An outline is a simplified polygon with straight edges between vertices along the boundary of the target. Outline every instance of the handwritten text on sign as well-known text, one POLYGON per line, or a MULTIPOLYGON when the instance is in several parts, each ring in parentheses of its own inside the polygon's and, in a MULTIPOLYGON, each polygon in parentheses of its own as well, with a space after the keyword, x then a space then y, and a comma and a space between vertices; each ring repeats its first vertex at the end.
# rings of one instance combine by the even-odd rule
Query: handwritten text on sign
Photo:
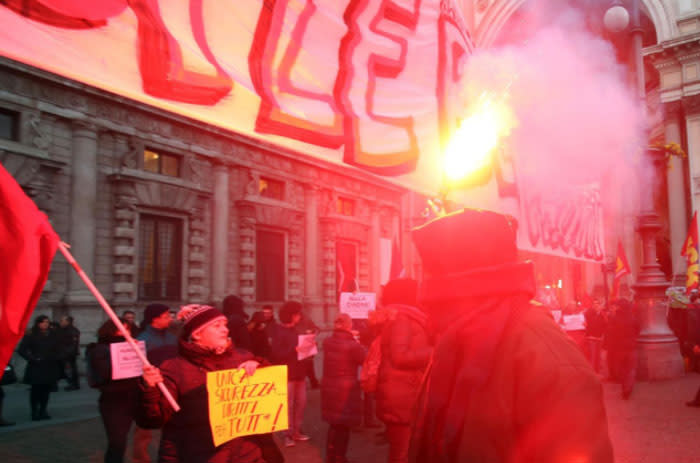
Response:
POLYGON ((210 423, 214 445, 218 446, 236 437, 273 432, 288 429, 287 382, 287 366, 272 366, 274 367, 258 368, 253 376, 247 376, 242 369, 221 370, 207 373, 207 386, 210 423))
POLYGON ((339 307, 340 305, 340 312, 347 314, 353 319, 368 319, 368 312, 376 308, 376 293, 355 293, 345 292, 341 293, 339 307))

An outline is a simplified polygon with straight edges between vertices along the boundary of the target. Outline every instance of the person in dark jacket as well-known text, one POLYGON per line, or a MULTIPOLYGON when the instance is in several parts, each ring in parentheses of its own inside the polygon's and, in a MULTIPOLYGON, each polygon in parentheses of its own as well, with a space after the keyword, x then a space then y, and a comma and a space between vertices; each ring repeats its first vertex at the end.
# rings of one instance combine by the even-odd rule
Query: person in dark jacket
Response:
POLYGON ((59 358, 61 363, 62 373, 69 383, 65 390, 69 391, 80 389, 77 365, 77 358, 79 354, 80 338, 80 332, 73 324, 74 320, 72 316, 65 315, 60 319, 57 334, 59 346, 59 358))
POLYGON ((640 322, 634 310, 633 304, 629 301, 625 299, 617 299, 610 303, 614 314, 609 321, 611 342, 615 345, 616 352, 617 370, 622 387, 622 394, 623 399, 628 399, 632 392, 636 378, 637 364, 637 340, 640 330, 640 322))
POLYGON ((153 366, 144 367, 144 385, 141 389, 141 401, 139 413, 139 422, 150 427, 163 427, 159 458, 160 463, 264 463, 259 446, 250 438, 236 438, 217 447, 213 443, 210 426, 206 377, 207 372, 237 368, 244 368, 249 375, 253 374, 259 363, 253 359, 251 354, 235 349, 228 336, 227 320, 223 313, 210 306, 192 304, 183 307, 176 317, 183 322, 177 357, 165 361, 159 369, 153 366), (160 380, 164 383, 182 409, 176 414, 156 385, 160 380))
POLYGON ((269 360, 270 358, 270 343, 266 328, 267 326, 264 315, 260 312, 255 312, 252 317, 251 320, 248 324, 248 328, 250 336, 251 346, 251 351, 256 357, 260 357, 269 360))
POLYGON ((305 380, 307 373, 306 365, 298 359, 298 335, 295 327, 301 319, 302 304, 295 301, 288 301, 281 306, 279 312, 280 323, 277 324, 271 337, 271 360, 274 365, 287 365, 288 369, 288 422, 289 426, 285 440, 285 446, 290 447, 295 445, 295 441, 309 441, 309 436, 303 434, 301 430, 306 402, 306 385, 305 380))
POLYGON ((610 463, 614 461, 600 380, 576 344, 556 325, 549 311, 530 303, 535 293, 535 278, 532 263, 518 261, 515 219, 490 211, 465 209, 434 220, 413 231, 413 239, 422 262, 423 278, 420 284, 418 302, 427 310, 438 339, 419 396, 412 430, 409 461, 419 463, 489 462, 494 463, 549 463, 572 462, 610 463))
POLYGON ((51 419, 47 412, 47 407, 51 390, 55 387, 60 374, 60 365, 58 359, 58 340, 55 332, 49 329, 50 321, 46 315, 41 315, 36 318, 30 333, 24 336, 17 351, 27 362, 24 378, 24 382, 31 385, 30 394, 30 401, 31 417, 32 421, 51 419))
POLYGON ((331 336, 325 339, 323 343, 323 374, 321 384, 321 401, 322 417, 329 425, 326 446, 326 463, 347 463, 346 454, 349 444, 350 428, 359 425, 362 420, 362 401, 361 392, 358 376, 358 369, 364 360, 366 353, 365 349, 355 340, 351 332, 352 326, 352 319, 346 314, 339 314, 334 323, 334 330, 331 336))
MULTIPOLYGON (((173 358, 177 355, 178 338, 170 330, 173 318, 168 305, 157 303, 153 303, 146 306, 141 330, 136 339, 145 343, 147 358, 152 365, 158 367, 166 360, 173 358)), ((143 428, 137 425, 134 431, 133 440, 132 459, 134 463, 151 463, 151 457, 148 449, 151 442, 158 438, 158 431, 143 428)))
POLYGON ((601 353, 603 338, 605 334, 607 321, 603 309, 603 305, 599 298, 593 299, 591 307, 586 310, 584 314, 585 320, 585 340, 587 348, 586 351, 591 365, 596 373, 600 374, 601 353))
POLYGON ((386 435, 390 445, 388 460, 391 463, 404 463, 408 461, 408 451, 410 440, 412 412, 416 402, 421 382, 430 359, 432 351, 427 330, 427 315, 417 307, 417 281, 410 279, 397 279, 389 281, 385 286, 382 295, 382 303, 385 310, 391 313, 389 321, 385 325, 381 334, 381 345, 382 359, 379 367, 376 393, 377 407, 377 415, 386 425, 386 435))
MULTIPOLYGON (((135 416, 138 403, 139 377, 112 380, 112 368, 110 350, 110 344, 125 342, 124 334, 119 330, 113 321, 108 320, 97 331, 97 344, 91 352, 89 361, 97 377, 105 380, 99 386, 100 394, 98 402, 100 414, 104 425, 108 443, 104 458, 104 463, 123 463, 127 444, 128 434, 135 416)), ((129 325, 125 320, 121 320, 128 331, 129 325)))
POLYGON ((239 297, 234 295, 230 295, 225 297, 222 303, 222 310, 228 321, 229 335, 236 348, 251 351, 251 342, 249 332, 247 327, 248 315, 244 310, 244 301, 239 297))

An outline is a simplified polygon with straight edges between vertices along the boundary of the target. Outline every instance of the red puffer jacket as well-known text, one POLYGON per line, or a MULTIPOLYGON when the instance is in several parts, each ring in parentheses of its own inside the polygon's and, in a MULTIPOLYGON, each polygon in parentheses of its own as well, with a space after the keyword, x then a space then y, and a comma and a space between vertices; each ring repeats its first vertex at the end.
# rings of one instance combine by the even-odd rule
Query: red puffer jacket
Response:
POLYGON ((396 318, 388 322, 381 333, 382 360, 379 369, 376 395, 377 405, 377 416, 386 423, 400 423, 407 424, 411 422, 413 408, 416 402, 421 382, 432 352, 426 328, 426 316, 419 308, 396 304, 386 307, 390 310, 396 310, 396 318))

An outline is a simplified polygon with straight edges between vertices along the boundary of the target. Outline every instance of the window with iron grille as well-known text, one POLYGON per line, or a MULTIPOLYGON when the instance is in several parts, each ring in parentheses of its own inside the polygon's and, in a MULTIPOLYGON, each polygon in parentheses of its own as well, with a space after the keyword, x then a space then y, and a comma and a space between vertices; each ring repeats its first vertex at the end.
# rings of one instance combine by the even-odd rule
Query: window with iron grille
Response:
POLYGON ((180 177, 180 169, 181 157, 173 154, 149 148, 145 148, 143 156, 143 168, 147 171, 175 177, 180 177))
POLYGON ((285 301, 285 277, 286 273, 285 262, 285 233, 265 230, 257 230, 256 235, 256 300, 270 302, 285 301))
POLYGON ((174 218, 151 215, 141 215, 140 220, 139 287, 139 300, 179 300, 181 296, 182 242, 182 221, 174 218))
POLYGON ((11 111, 6 109, 0 108, 0 138, 13 141, 19 141, 19 112, 11 111))

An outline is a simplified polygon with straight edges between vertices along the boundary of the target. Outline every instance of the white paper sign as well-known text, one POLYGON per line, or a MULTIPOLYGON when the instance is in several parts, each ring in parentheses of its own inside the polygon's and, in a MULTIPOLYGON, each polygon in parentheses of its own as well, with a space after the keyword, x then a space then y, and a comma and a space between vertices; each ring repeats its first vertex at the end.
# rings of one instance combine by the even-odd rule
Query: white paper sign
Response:
POLYGON ((340 312, 347 314, 353 319, 368 319, 368 311, 375 310, 376 304, 376 293, 363 293, 359 292, 355 293, 345 292, 340 295, 340 312))
MULTIPOLYGON (((112 369, 112 379, 115 380, 141 376, 143 372, 141 360, 129 343, 124 342, 110 344, 110 348, 112 369)), ((145 341, 137 341, 138 346, 145 356, 146 354, 145 341)))
POLYGON ((297 352, 299 361, 317 354, 318 352, 317 345, 315 341, 316 334, 306 334, 298 336, 298 348, 299 348, 297 352))
POLYGON ((585 330, 585 318, 584 314, 573 314, 571 315, 564 315, 563 317, 564 325, 564 329, 567 331, 585 330))

